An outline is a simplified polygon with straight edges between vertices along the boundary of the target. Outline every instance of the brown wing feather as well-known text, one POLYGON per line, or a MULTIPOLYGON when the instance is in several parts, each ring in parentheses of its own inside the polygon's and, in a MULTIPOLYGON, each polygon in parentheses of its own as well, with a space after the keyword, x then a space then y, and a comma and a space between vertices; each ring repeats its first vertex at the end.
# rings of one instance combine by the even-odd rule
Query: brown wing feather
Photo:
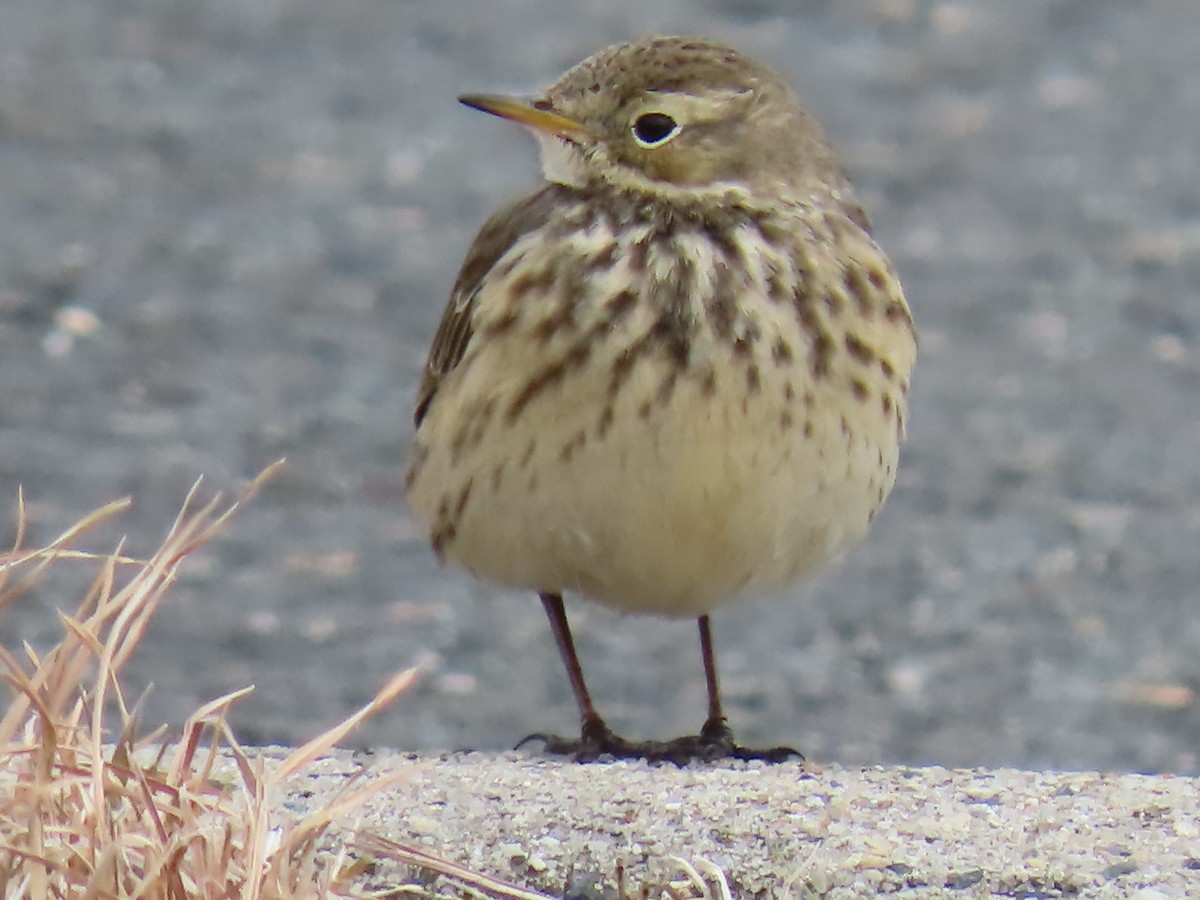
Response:
POLYGON ((546 184, 539 190, 514 202, 494 215, 484 224, 472 245, 459 272, 432 344, 417 394, 414 412, 414 424, 419 427, 442 381, 461 362, 473 333, 474 310, 480 289, 487 274, 501 257, 524 235, 545 224, 559 205, 559 193, 569 189, 557 184, 546 184))

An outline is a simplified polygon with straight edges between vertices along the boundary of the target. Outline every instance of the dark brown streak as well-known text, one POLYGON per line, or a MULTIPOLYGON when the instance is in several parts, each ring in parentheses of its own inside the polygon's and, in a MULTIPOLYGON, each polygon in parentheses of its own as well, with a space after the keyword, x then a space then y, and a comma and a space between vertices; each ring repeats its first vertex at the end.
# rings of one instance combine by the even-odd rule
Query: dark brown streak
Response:
POLYGON ((847 351, 852 358, 864 365, 869 365, 875 358, 875 351, 867 344, 858 337, 851 333, 847 333, 844 341, 847 351))
POLYGON ((751 363, 747 367, 746 371, 747 391, 752 394, 757 393, 761 388, 761 374, 759 368, 756 364, 751 363))
POLYGON ((550 314, 538 322, 532 329, 532 335, 542 343, 546 343, 569 328, 575 322, 574 312, 569 302, 559 302, 550 314))
POLYGON ((615 242, 608 245, 605 249, 588 260, 584 270, 591 276, 604 273, 614 265, 616 258, 617 245, 615 242))
POLYGON ((523 389, 511 403, 507 411, 507 420, 510 424, 516 420, 527 406, 536 396, 555 384, 561 382, 567 373, 582 366, 590 355, 591 348, 588 343, 580 342, 570 347, 562 357, 543 367, 531 376, 523 389))
POLYGON ((614 325, 622 321, 637 307, 637 296, 633 291, 626 289, 610 297, 604 304, 605 310, 608 314, 607 325, 614 325))
POLYGON ((683 290, 687 283, 679 286, 659 286, 655 292, 655 306, 660 312, 647 337, 654 343, 664 348, 669 356, 682 368, 687 367, 691 352, 692 328, 687 312, 683 290))
POLYGON ((860 267, 856 265, 848 265, 843 279, 843 287, 848 296, 853 297, 860 311, 866 315, 872 315, 876 312, 875 303, 875 293, 870 281, 864 274, 860 267))
POLYGON ((705 303, 705 312, 714 336, 725 341, 732 341, 735 319, 734 286, 734 277, 727 262, 719 260, 714 263, 714 285, 712 294, 705 303))
POLYGON ((794 359, 794 355, 791 347, 781 335, 776 340, 772 348, 772 357, 774 362, 778 365, 785 366, 791 363, 794 359))
POLYGON ((835 344, 827 333, 821 331, 813 334, 810 355, 810 367, 814 377, 818 379, 826 377, 829 373, 835 350, 835 344))
POLYGON ((505 289, 511 300, 514 304, 519 304, 530 295, 539 294, 545 294, 556 279, 556 273, 550 265, 542 268, 524 272, 507 282, 505 289))

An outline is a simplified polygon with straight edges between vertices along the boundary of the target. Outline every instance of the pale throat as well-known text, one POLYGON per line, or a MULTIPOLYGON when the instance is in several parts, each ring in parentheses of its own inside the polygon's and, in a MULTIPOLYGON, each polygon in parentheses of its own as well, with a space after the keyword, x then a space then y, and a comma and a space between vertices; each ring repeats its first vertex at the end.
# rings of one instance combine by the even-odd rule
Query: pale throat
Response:
POLYGON ((556 136, 539 133, 535 133, 539 144, 544 178, 548 181, 576 187, 581 186, 587 182, 586 169, 582 155, 578 147, 556 136))

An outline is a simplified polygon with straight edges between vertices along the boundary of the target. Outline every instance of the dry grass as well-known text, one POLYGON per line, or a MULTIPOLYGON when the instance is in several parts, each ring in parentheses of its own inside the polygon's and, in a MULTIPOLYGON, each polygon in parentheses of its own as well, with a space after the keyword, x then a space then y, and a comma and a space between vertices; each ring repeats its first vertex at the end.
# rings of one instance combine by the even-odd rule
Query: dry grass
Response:
MULTIPOLYGON (((355 847, 380 859, 386 859, 443 877, 467 895, 503 898, 507 900, 556 900, 551 897, 472 870, 413 846, 392 840, 376 833, 366 832, 359 835, 354 843, 355 847)), ((623 866, 618 863, 614 875, 617 886, 616 900, 650 900, 655 897, 664 900, 733 900, 732 890, 724 871, 707 859, 699 858, 693 863, 679 857, 671 857, 681 875, 664 885, 644 885, 631 892, 627 885, 623 866)), ((609 897, 611 893, 599 887, 592 891, 585 890, 575 896, 609 897)))
MULTIPOLYGON (((384 779, 352 778, 340 796, 299 822, 284 818, 272 809, 286 780, 336 745, 365 719, 389 703, 415 679, 415 669, 396 674, 364 708, 300 748, 271 770, 239 744, 225 720, 230 706, 253 688, 246 688, 215 699, 194 712, 177 735, 163 728, 140 734, 139 702, 130 703, 119 678, 186 559, 213 539, 283 462, 266 469, 235 501, 223 507, 219 496, 200 506, 194 486, 163 543, 148 560, 126 557, 120 544, 110 555, 73 549, 79 537, 125 510, 130 501, 118 501, 90 514, 43 548, 23 550, 26 516, 20 497, 14 550, 0 553, 0 616, 36 584, 51 565, 87 565, 96 573, 74 614, 60 613, 62 640, 41 656, 27 644, 19 655, 0 647, 0 676, 11 688, 11 702, 0 710, 0 898, 234 898, 385 897, 433 895, 432 884, 408 881, 364 887, 375 861, 392 861, 414 872, 428 872, 455 894, 530 900, 551 900, 545 895, 478 873, 409 845, 368 831, 335 839, 330 830, 354 808, 405 776, 403 769, 384 779)), ((730 900, 724 874, 703 860, 695 867, 677 859, 683 878, 662 888, 627 893, 620 868, 616 873, 620 897, 730 900)))
POLYGON ((226 723, 226 712, 249 688, 220 697, 193 713, 179 735, 139 734, 138 703, 130 704, 119 677, 185 560, 223 529, 232 515, 277 470, 275 465, 261 474, 237 501, 223 508, 219 497, 197 507, 195 487, 162 545, 147 561, 128 558, 120 546, 108 556, 71 549, 81 535, 127 508, 128 500, 112 504, 88 516, 44 548, 24 551, 25 509, 19 501, 16 547, 0 557, 0 614, 39 581, 49 565, 91 565, 97 573, 74 614, 60 613, 63 639, 43 656, 27 645, 22 656, 0 648, 0 675, 12 689, 12 700, 0 717, 0 897, 279 898, 348 895, 362 867, 341 853, 327 858, 318 851, 329 828, 348 808, 388 785, 384 781, 359 786, 304 821, 280 825, 266 802, 271 789, 338 742, 361 721, 391 700, 414 679, 411 671, 396 676, 359 713, 300 748, 269 773, 239 745, 226 723))

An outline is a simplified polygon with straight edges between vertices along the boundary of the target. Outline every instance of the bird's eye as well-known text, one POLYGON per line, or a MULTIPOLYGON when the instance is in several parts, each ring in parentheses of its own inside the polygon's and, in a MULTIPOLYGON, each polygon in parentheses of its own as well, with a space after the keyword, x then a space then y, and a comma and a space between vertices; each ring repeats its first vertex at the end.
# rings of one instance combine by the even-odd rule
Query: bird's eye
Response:
POLYGON ((678 133, 680 127, 676 120, 667 114, 658 112, 648 112, 639 116, 633 124, 633 134, 636 141, 643 147, 656 147, 668 141, 678 133))

